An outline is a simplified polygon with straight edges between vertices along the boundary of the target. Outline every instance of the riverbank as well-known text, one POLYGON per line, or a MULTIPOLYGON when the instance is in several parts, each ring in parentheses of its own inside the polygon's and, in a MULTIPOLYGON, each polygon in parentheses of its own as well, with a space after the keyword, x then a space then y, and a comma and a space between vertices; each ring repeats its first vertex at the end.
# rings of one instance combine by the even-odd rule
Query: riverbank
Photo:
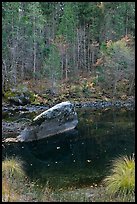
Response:
POLYGON ((9 88, 8 90, 3 90, 2 105, 7 104, 22 106, 29 104, 32 105, 43 105, 48 107, 52 107, 58 103, 65 101, 70 101, 74 103, 100 102, 101 101, 109 102, 134 100, 135 92, 134 85, 131 93, 130 89, 130 85, 129 80, 127 80, 123 79, 117 82, 117 86, 115 92, 114 91, 114 87, 112 86, 107 86, 107 84, 95 80, 95 79, 96 78, 91 75, 87 75, 81 74, 75 81, 70 80, 66 81, 61 80, 57 82, 55 87, 52 87, 50 82, 45 79, 46 80, 40 80, 36 79, 34 80, 24 81, 20 83, 13 88, 9 88))
POLYGON ((72 190, 68 190, 63 192, 57 193, 55 193, 53 197, 55 200, 52 201, 54 202, 135 202, 135 197, 133 196, 127 198, 127 197, 124 198, 115 196, 111 196, 106 192, 106 188, 102 185, 98 186, 94 186, 76 189, 72 190))
MULTIPOLYGON (((15 181, 14 182, 14 186, 11 190, 9 186, 6 193, 3 189, 2 200, 4 202, 53 202, 135 202, 135 197, 134 195, 127 197, 123 198, 118 196, 111 196, 106 192, 106 188, 102 185, 98 186, 93 186, 80 188, 74 189, 69 189, 65 190, 61 189, 58 191, 53 191, 47 184, 47 187, 43 188, 37 185, 33 182, 27 182, 21 181, 20 186, 21 188, 17 190, 16 187, 17 180, 15 181), (9 193, 12 194, 8 196, 8 191, 12 191, 9 193)), ((5 186, 2 187, 5 188, 5 186)))
MULTIPOLYGON (((32 115, 32 117, 38 113, 40 113, 48 109, 50 107, 43 105, 30 105, 20 106, 5 104, 3 104, 2 109, 3 118, 2 125, 2 131, 4 135, 8 135, 9 134, 14 136, 15 138, 19 133, 19 132, 25 128, 25 127, 31 120, 30 118, 26 119, 26 118, 23 119, 21 115, 26 114, 28 114, 27 113, 32 115), (11 117, 15 115, 17 115, 16 114, 21 116, 21 119, 18 119, 13 122, 14 121, 6 121, 6 117, 11 117)), ((122 100, 114 101, 99 101, 89 102, 91 101, 85 102, 74 102, 75 107, 76 109, 88 107, 95 109, 115 108, 123 108, 130 109, 130 110, 135 108, 135 101, 133 97, 123 101, 122 100)))

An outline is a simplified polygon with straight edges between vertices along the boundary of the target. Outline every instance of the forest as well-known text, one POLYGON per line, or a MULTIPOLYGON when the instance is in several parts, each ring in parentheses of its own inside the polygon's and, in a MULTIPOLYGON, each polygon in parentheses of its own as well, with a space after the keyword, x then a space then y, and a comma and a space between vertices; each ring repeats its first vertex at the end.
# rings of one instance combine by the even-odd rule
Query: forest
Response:
POLYGON ((54 2, 2 2, 2 202, 135 202, 135 85, 135 2, 54 2))
POLYGON ((63 97, 76 98, 82 100, 86 97, 92 99, 100 99, 99 92, 102 97, 126 99, 134 94, 135 64, 135 2, 13 2, 2 2, 2 80, 3 94, 14 88, 20 89, 26 87, 37 94, 42 98, 37 100, 43 101, 43 96, 43 94, 50 93, 55 96, 60 95, 63 97))

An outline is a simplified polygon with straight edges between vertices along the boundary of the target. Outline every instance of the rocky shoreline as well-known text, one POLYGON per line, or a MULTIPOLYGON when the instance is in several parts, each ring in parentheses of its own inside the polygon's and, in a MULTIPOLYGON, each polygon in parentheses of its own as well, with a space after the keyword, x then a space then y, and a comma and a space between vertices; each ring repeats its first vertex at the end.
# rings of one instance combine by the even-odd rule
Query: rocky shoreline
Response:
MULTIPOLYGON (((130 97, 129 99, 123 101, 121 100, 117 100, 105 101, 101 100, 97 101, 78 102, 72 102, 76 108, 89 107, 93 108, 97 108, 114 107, 130 107, 134 108, 135 106, 135 99, 134 97, 130 97)), ((3 104, 2 107, 2 112, 13 111, 27 111, 32 112, 40 110, 40 111, 42 110, 46 110, 54 105, 56 104, 51 105, 50 107, 46 105, 23 105, 25 106, 18 105, 20 106, 12 105, 12 106, 8 104, 3 104)))
MULTIPOLYGON (((83 108, 103 109, 104 108, 125 108, 129 110, 134 110, 135 108, 135 99, 133 98, 129 98, 128 100, 124 101, 116 100, 118 101, 98 101, 90 102, 92 101, 84 102, 74 102, 74 105, 76 109, 83 108)), ((2 124, 2 133, 4 136, 9 134, 16 135, 25 127, 25 125, 29 123, 29 121, 19 121, 9 122, 4 120, 4 118, 3 117, 2 124)), ((11 112, 19 112, 34 112, 41 111, 41 112, 48 109, 48 107, 44 105, 38 106, 33 105, 17 106, 13 105, 15 106, 4 105, 2 108, 2 112, 4 113, 11 112)))
POLYGON ((75 103, 75 107, 78 108, 87 107, 99 109, 100 108, 112 107, 121 108, 123 107, 128 108, 135 108, 135 101, 132 97, 131 99, 129 99, 125 101, 119 101, 121 100, 113 101, 101 101, 89 102, 91 101, 87 102, 79 102, 81 103, 77 102, 75 103))

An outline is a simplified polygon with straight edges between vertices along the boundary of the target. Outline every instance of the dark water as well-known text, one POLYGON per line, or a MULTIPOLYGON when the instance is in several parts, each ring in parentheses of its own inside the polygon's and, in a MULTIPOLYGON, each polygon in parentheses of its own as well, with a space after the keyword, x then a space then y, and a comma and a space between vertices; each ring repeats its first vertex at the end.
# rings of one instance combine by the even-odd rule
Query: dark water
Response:
POLYGON ((104 176, 108 175, 111 163, 112 160, 119 156, 126 155, 131 155, 135 150, 135 116, 134 110, 117 109, 95 110, 89 108, 77 109, 79 122, 77 128, 73 131, 67 133, 54 136, 41 140, 33 142, 27 143, 14 144, 5 145, 5 148, 3 148, 3 159, 5 155, 10 156, 16 156, 20 158, 24 163, 24 167, 26 172, 30 179, 37 180, 41 184, 46 184, 48 180, 50 184, 53 188, 74 186, 78 187, 91 185, 93 183, 100 183, 104 177, 104 176))

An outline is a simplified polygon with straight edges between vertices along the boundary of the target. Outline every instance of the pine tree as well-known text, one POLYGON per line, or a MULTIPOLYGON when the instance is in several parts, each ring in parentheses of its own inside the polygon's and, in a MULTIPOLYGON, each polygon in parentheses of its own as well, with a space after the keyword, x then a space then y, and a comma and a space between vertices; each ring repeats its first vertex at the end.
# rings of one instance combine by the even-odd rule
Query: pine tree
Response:
POLYGON ((68 78, 68 74, 69 72, 72 76, 72 72, 74 71, 75 61, 75 49, 76 31, 76 19, 73 8, 73 4, 70 2, 67 3, 66 2, 63 10, 64 12, 61 18, 61 21, 58 28, 58 35, 63 36, 65 40, 65 43, 67 48, 65 54, 65 74, 67 80, 68 78))

